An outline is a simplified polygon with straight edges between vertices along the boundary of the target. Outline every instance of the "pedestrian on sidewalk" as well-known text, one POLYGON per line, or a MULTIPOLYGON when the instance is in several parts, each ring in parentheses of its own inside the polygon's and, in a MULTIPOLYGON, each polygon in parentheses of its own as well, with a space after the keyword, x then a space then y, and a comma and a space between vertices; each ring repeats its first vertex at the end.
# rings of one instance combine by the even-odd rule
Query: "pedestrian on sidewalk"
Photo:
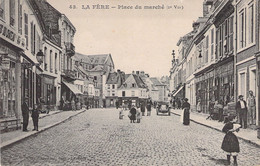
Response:
POLYGON ((130 123, 135 123, 136 117, 136 109, 134 105, 132 105, 132 107, 129 112, 130 123))
POLYGON ((237 119, 239 119, 239 123, 244 129, 247 128, 247 103, 244 101, 243 96, 244 95, 239 95, 239 100, 236 104, 236 110, 239 118, 237 119))
POLYGON ((182 105, 183 113, 183 124, 185 125, 189 125, 190 123, 190 103, 189 105, 188 100, 189 99, 185 98, 182 100, 184 101, 182 105))
POLYGON ((23 124, 23 131, 25 131, 25 132, 29 130, 27 130, 29 118, 29 111, 28 102, 28 98, 25 98, 23 103, 22 106, 22 110, 23 124))
POLYGON ((71 102, 71 109, 74 111, 76 111, 76 107, 74 99, 72 99, 71 102))
POLYGON ((250 90, 249 93, 249 95, 247 99, 248 107, 248 121, 250 125, 255 125, 256 123, 256 102, 255 97, 252 90, 250 90))
POLYGON ((234 134, 235 130, 237 133, 239 130, 240 125, 234 123, 234 121, 231 122, 229 118, 227 117, 225 117, 224 124, 225 122, 224 128, 223 126, 222 132, 225 132, 226 134, 223 139, 221 149, 227 152, 227 161, 229 165, 230 163, 230 159, 232 155, 234 160, 234 165, 237 165, 237 156, 240 151, 240 149, 238 139, 236 135, 234 134))
POLYGON ((198 101, 196 108, 198 113, 200 113, 202 111, 201 108, 201 102, 199 98, 198 101))
POLYGON ((34 130, 38 131, 38 123, 40 110, 40 106, 36 104, 35 104, 33 109, 32 112, 31 116, 33 121, 34 128, 33 131, 36 131, 34 130))

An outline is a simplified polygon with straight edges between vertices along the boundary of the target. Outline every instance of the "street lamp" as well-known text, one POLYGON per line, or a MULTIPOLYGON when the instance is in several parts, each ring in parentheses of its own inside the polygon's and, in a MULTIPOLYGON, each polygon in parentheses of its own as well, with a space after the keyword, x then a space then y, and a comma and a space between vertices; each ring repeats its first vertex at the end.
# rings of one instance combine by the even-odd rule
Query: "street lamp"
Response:
POLYGON ((36 54, 36 57, 38 61, 40 64, 43 63, 44 54, 43 54, 42 50, 38 50, 40 51, 36 54))

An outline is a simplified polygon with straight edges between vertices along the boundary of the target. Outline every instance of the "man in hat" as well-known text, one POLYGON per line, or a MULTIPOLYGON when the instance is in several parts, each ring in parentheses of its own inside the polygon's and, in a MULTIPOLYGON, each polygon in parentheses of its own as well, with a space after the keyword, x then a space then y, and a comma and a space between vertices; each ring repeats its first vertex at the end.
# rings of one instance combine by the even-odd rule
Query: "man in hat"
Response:
POLYGON ((29 111, 28 102, 28 98, 25 98, 23 104, 22 105, 22 109, 23 123, 23 131, 26 131, 24 132, 29 131, 27 129, 29 118, 29 111))
POLYGON ((256 123, 256 102, 254 94, 253 96, 253 92, 251 89, 249 92, 249 95, 247 99, 248 108, 249 124, 251 125, 255 125, 256 123))
POLYGON ((236 104, 236 109, 238 116, 239 122, 240 124, 244 129, 247 128, 247 103, 244 101, 243 96, 244 95, 239 95, 238 98, 238 102, 236 104))

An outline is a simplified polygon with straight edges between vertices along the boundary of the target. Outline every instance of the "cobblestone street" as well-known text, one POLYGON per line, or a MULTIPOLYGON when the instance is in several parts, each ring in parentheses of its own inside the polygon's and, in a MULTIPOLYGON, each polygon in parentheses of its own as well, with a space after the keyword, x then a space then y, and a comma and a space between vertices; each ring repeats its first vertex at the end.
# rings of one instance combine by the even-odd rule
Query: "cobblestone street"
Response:
MULTIPOLYGON (((6 148, 1 149, 1 165, 114 165, 145 165, 149 166, 154 165, 178 165, 182 166, 186 165, 203 166, 225 165, 226 154, 221 149, 221 144, 224 134, 220 132, 192 122, 189 126, 185 126, 180 123, 179 116, 174 115, 170 116, 159 115, 155 115, 155 110, 152 111, 152 116, 147 116, 143 117, 140 124, 130 122, 127 116, 128 112, 126 110, 124 120, 118 120, 118 110, 114 109, 91 109, 61 124, 6 148)), ((245 166, 251 166, 260 165, 260 159, 258 155, 260 152, 260 148, 250 144, 240 139, 240 152, 238 156, 238 165, 245 166)))

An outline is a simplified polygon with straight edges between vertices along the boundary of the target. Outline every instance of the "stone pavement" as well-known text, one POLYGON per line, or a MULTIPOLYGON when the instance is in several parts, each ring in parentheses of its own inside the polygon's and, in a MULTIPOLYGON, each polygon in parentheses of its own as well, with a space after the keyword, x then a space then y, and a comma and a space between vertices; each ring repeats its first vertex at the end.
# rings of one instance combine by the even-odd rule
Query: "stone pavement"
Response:
MULTIPOLYGON (((180 121, 180 117, 175 115, 161 114, 157 115, 154 109, 151 116, 143 116, 140 123, 130 123, 128 116, 128 111, 124 112, 125 118, 119 119, 119 111, 114 108, 107 108, 105 109, 90 109, 54 127, 9 146, 1 149, 1 166, 41 165, 70 166, 70 165, 105 166, 201 166, 223 166, 227 164, 226 159, 226 154, 221 148, 222 141, 225 135, 224 133, 202 125, 192 122, 188 126, 184 126, 180 121)), ((240 150, 238 161, 239 166, 253 166, 260 165, 260 159, 258 154, 260 154, 260 148, 243 140, 239 140, 240 150)))
POLYGON ((28 132, 24 132, 21 130, 12 131, 4 133, 1 134, 0 139, 0 144, 1 142, 0 148, 2 148, 17 142, 36 134, 52 127, 64 122, 72 117, 77 115, 85 111, 86 110, 70 111, 62 111, 58 110, 60 111, 52 111, 48 113, 50 114, 40 114, 39 121, 39 131, 32 131, 33 127, 33 124, 31 116, 29 119, 28 129, 29 131, 28 132))
MULTIPOLYGON (((192 112, 191 111, 190 116, 191 121, 192 121, 199 124, 212 128, 216 130, 221 131, 224 125, 223 122, 219 122, 216 120, 209 120, 211 119, 206 120, 206 118, 210 115, 206 114, 194 112, 192 112)), ((253 130, 253 129, 248 128, 246 129, 240 129, 240 131, 236 133, 237 137, 238 137, 244 140, 254 144, 258 146, 260 146, 260 139, 257 138, 257 130, 253 130)), ((171 111, 173 114, 180 115, 182 111, 181 109, 172 109, 172 111, 171 111)))

